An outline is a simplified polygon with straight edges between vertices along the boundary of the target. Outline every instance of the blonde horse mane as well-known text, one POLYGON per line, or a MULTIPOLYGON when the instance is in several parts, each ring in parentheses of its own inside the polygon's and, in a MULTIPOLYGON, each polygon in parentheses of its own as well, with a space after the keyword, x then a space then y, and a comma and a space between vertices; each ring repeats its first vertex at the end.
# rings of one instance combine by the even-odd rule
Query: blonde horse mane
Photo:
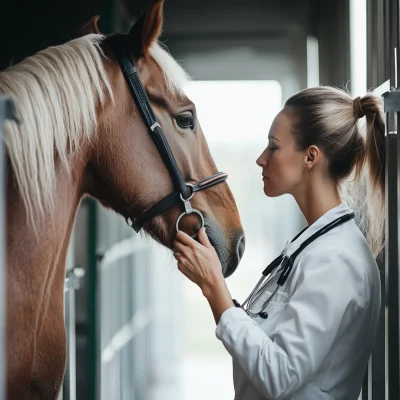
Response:
MULTIPOLYGON (((5 145, 11 163, 18 188, 27 212, 27 217, 34 227, 36 216, 43 216, 45 211, 51 212, 54 208, 54 197, 56 181, 55 161, 57 156, 68 172, 70 156, 77 153, 84 140, 90 140, 96 130, 97 122, 97 105, 105 103, 108 94, 113 99, 113 92, 107 74, 104 61, 107 61, 99 45, 105 36, 92 34, 71 41, 62 45, 45 49, 0 73, 0 93, 9 95, 15 103, 18 116, 22 122, 18 127, 15 123, 7 122, 5 129, 5 145)), ((164 73, 168 89, 174 94, 181 93, 188 76, 178 63, 156 42, 149 48, 149 53, 164 73)))

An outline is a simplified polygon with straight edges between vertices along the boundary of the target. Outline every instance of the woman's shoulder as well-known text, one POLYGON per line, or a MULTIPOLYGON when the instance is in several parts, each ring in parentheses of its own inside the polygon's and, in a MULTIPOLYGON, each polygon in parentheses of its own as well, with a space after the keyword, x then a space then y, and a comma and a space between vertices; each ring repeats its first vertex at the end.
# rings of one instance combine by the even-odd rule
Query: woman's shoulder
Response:
POLYGON ((340 235, 332 235, 314 243, 305 249, 299 256, 294 265, 296 272, 296 287, 303 282, 317 281, 320 280, 331 285, 344 285, 352 288, 355 294, 365 299, 369 298, 372 291, 378 290, 378 285, 380 288, 380 274, 375 260, 364 237, 355 224, 351 223, 348 227, 343 227, 342 231, 340 235))
POLYGON ((341 240, 325 240, 321 239, 318 243, 313 244, 303 250, 300 254, 297 261, 297 268, 305 271, 320 270, 328 270, 333 268, 337 271, 338 275, 342 269, 359 269, 360 264, 360 260, 354 251, 349 243, 345 243, 341 240))
POLYGON ((312 264, 317 268, 333 268, 337 269, 339 274, 342 268, 349 270, 359 271, 364 274, 366 267, 372 267, 377 268, 375 260, 364 236, 353 221, 350 222, 340 227, 330 235, 324 235, 303 250, 299 258, 299 262, 302 258, 302 263, 312 264))
POLYGON ((363 264, 367 263, 376 265, 375 261, 366 239, 354 221, 350 221, 345 224, 339 226, 326 234, 321 236, 302 251, 302 257, 321 258, 329 262, 329 260, 334 261, 341 260, 360 265, 360 261, 363 261, 363 264))

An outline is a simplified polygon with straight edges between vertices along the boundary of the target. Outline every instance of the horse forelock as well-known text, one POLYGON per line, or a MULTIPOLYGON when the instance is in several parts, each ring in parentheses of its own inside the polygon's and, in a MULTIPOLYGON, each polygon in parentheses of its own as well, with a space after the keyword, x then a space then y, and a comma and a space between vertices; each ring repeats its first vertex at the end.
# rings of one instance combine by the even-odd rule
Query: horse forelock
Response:
POLYGON ((170 93, 174 95, 182 95, 183 93, 185 84, 191 79, 189 75, 175 59, 174 59, 163 45, 156 41, 151 45, 149 49, 149 53, 151 57, 156 63, 163 72, 166 85, 170 93))

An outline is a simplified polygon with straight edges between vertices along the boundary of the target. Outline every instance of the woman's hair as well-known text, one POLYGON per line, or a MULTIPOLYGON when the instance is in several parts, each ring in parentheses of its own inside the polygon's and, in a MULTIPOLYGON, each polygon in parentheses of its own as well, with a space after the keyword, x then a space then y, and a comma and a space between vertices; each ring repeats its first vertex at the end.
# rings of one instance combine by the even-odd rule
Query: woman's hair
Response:
POLYGON ((285 108, 294 119, 292 130, 299 150, 304 150, 313 145, 318 146, 325 154, 328 160, 328 167, 330 175, 338 184, 343 194, 347 194, 346 199, 360 215, 359 221, 373 253, 376 257, 383 248, 384 236, 385 196, 385 150, 384 139, 385 129, 381 98, 369 93, 362 98, 358 97, 354 101, 347 92, 331 87, 315 87, 300 91, 286 101, 285 108), (344 180, 354 173, 355 179, 350 184, 344 180))

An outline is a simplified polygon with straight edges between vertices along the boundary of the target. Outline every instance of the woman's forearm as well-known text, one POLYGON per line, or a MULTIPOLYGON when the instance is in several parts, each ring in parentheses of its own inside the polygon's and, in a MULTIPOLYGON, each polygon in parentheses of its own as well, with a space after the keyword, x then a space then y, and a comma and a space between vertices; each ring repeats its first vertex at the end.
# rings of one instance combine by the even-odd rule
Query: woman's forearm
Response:
POLYGON ((218 324, 220 319, 222 315, 228 308, 235 307, 225 281, 222 277, 212 284, 205 285, 202 289, 204 295, 207 299, 213 313, 216 324, 218 324))

